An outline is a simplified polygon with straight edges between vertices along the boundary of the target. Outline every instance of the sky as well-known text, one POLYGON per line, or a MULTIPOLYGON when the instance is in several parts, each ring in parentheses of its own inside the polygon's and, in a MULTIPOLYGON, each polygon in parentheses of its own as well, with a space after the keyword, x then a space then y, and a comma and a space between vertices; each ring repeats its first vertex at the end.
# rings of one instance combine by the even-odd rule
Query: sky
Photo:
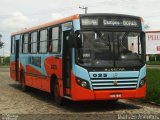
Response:
POLYGON ((145 24, 149 25, 149 29, 147 30, 160 30, 160 0, 0 0, 0 34, 2 34, 2 36, 1 40, 5 42, 5 47, 2 49, 0 49, 0 55, 3 55, 8 56, 10 53, 10 34, 16 31, 43 23, 47 22, 72 15, 75 14, 83 14, 84 10, 80 9, 79 6, 87 6, 88 8, 88 13, 113 13, 126 14, 140 16, 144 18, 144 20, 145 24))

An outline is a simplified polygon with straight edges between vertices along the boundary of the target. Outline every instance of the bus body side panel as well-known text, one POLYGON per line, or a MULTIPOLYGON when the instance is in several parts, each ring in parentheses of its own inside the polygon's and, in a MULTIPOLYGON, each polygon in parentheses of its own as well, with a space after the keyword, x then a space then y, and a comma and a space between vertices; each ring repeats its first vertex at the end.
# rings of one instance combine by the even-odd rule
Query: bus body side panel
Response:
POLYGON ((21 64, 23 64, 24 67, 25 65, 25 69, 26 85, 28 86, 42 90, 48 92, 50 92, 50 80, 46 74, 44 68, 43 64, 42 66, 43 61, 44 63, 43 58, 46 56, 42 55, 28 54, 30 55, 25 55, 24 57, 23 55, 21 56, 25 58, 22 58, 22 61, 25 61, 21 64), (38 57, 38 59, 40 60, 36 61, 38 57))
POLYGON ((28 78, 26 81, 26 85, 31 86, 35 88, 41 89, 41 77, 39 77, 43 75, 37 70, 30 65, 26 65, 26 78, 28 78))
MULTIPOLYGON (((52 56, 48 56, 50 57, 45 58, 44 62, 44 66, 47 76, 49 76, 49 77, 51 81, 51 76, 54 75, 56 76, 59 82, 60 90, 60 95, 63 96, 63 88, 62 73, 62 60, 63 59, 52 56)), ((42 84, 45 85, 45 84, 46 83, 42 84)), ((50 89, 50 86, 49 87, 50 89)))
POLYGON ((57 58, 53 56, 51 56, 47 57, 44 61, 44 65, 47 75, 50 76, 54 74, 56 75, 58 79, 62 79, 62 59, 61 58, 57 58))
MULTIPOLYGON (((25 55, 20 55, 20 71, 22 71, 23 69, 26 79, 26 85, 31 87, 35 88, 48 92, 50 92, 50 83, 51 77, 52 75, 56 75, 59 81, 60 87, 63 88, 62 75, 62 60, 61 58, 57 58, 52 54, 41 54, 37 55, 31 54, 27 55, 27 54, 25 55), (31 59, 30 63, 29 61, 30 57, 34 58, 35 57, 39 57, 41 62, 41 67, 37 66, 34 65, 32 60, 34 59, 31 59)), ((61 96, 63 96, 63 89, 61 89, 61 96)))

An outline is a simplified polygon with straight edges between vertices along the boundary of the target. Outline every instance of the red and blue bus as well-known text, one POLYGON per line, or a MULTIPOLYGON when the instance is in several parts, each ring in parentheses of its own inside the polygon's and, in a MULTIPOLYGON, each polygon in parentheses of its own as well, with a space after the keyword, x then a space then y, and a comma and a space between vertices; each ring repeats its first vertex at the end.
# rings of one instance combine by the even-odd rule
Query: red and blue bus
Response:
POLYGON ((100 14, 78 14, 62 19, 19 31, 12 34, 11 39, 10 73, 12 79, 19 82, 24 91, 31 87, 50 93, 54 96, 56 103, 62 104, 66 98, 74 101, 107 100, 116 101, 119 99, 136 99, 145 97, 146 91, 146 75, 145 52, 145 34, 143 30, 143 20, 141 17, 119 14, 100 14))

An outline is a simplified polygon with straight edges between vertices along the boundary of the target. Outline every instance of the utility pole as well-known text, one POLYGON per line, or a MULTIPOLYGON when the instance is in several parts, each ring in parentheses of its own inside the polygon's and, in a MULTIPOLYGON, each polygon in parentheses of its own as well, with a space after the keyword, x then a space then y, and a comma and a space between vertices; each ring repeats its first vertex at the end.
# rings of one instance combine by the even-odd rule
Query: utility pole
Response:
POLYGON ((87 14, 88 7, 84 7, 83 5, 83 7, 79 6, 80 9, 84 9, 85 10, 85 14, 87 14))
POLYGON ((0 43, 1 41, 2 35, 0 33, 0 43))
MULTIPOLYGON (((3 64, 3 57, 0 56, 0 64, 3 64)), ((0 43, 1 41, 2 35, 0 33, 0 43)))

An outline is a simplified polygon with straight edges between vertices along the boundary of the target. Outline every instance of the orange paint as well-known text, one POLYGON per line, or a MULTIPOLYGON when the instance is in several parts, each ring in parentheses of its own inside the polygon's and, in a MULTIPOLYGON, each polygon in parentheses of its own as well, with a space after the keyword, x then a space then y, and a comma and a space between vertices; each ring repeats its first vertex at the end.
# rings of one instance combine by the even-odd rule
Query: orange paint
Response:
POLYGON ((13 79, 11 80, 16 80, 15 69, 15 61, 12 61, 10 64, 10 77, 13 79))
POLYGON ((94 91, 96 101, 97 100, 104 100, 117 99, 112 97, 110 96, 116 94, 121 94, 121 97, 117 98, 120 99, 133 99, 140 98, 144 98, 146 94, 146 85, 143 86, 143 87, 133 90, 100 90, 94 91))
POLYGON ((58 58, 60 59, 58 59, 52 56, 48 57, 44 60, 44 65, 47 75, 49 76, 53 75, 53 74, 57 76, 57 78, 62 79, 62 59, 58 58), (53 68, 53 66, 55 67, 57 68, 53 68))
POLYGON ((90 90, 82 87, 77 84, 76 81, 74 74, 72 72, 72 81, 71 79, 72 86, 71 84, 72 88, 71 90, 72 94, 72 100, 77 101, 95 100, 103 100, 120 99, 129 99, 144 98, 146 94, 146 85, 143 86, 143 87, 133 90, 90 90), (110 97, 115 94, 121 94, 121 97, 117 98, 110 97))
POLYGON ((47 27, 62 23, 70 21, 75 19, 79 19, 79 14, 75 14, 77 15, 73 15, 59 20, 53 21, 40 25, 27 29, 22 30, 14 33, 12 33, 12 35, 21 34, 23 33, 32 31, 47 27))
POLYGON ((66 88, 66 93, 69 95, 71 95, 71 90, 68 88, 66 88))
POLYGON ((76 83, 76 79, 73 73, 71 71, 71 88, 72 100, 76 101, 87 100, 95 100, 94 92, 91 90, 84 88, 80 86, 76 83))
MULTIPOLYGON (((80 86, 76 83, 76 79, 73 73, 71 71, 71 89, 66 89, 66 93, 70 95, 71 95, 72 98, 71 99, 75 101, 95 100, 102 100, 121 99, 129 99, 144 98, 146 94, 146 85, 143 86, 143 87, 133 90, 91 90, 84 88, 80 86), (116 94, 121 94, 121 97, 116 98, 115 96, 114 98, 111 96, 116 94)), ((35 88, 48 92, 50 92, 50 78, 48 77, 41 77, 41 78, 28 75, 26 75, 29 73, 40 75, 42 75, 43 74, 31 66, 30 65, 26 65, 26 70, 27 74, 26 74, 25 72, 26 81, 26 85, 35 88)), ((57 59, 53 57, 47 57, 49 58, 45 59, 45 68, 48 76, 55 74, 60 78, 62 78, 62 61, 61 59, 57 59), (54 69, 52 70, 50 66, 52 64, 56 64, 59 66, 55 71, 54 69)), ((15 79, 15 73, 14 68, 15 62, 11 62, 10 66, 11 72, 10 72, 12 80, 13 79, 15 79)), ((57 81, 59 82, 60 92, 60 96, 63 97, 63 81, 64 80, 60 79, 57 81)), ((23 68, 22 64, 20 64, 20 70, 24 69, 23 68)))
POLYGON ((64 94, 63 91, 63 83, 62 79, 60 79, 58 80, 60 91, 60 95, 62 98, 64 94))
POLYGON ((50 78, 43 76, 43 74, 31 66, 30 65, 26 65, 26 75, 25 73, 26 81, 26 85, 39 89, 47 92, 50 92, 50 78))

